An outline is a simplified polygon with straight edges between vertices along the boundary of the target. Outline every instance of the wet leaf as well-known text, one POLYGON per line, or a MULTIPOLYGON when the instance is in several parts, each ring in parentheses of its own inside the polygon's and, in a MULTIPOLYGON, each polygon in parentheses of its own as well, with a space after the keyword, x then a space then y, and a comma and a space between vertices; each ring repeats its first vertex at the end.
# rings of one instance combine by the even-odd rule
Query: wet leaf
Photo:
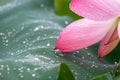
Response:
POLYGON ((72 17, 74 19, 76 19, 83 18, 79 16, 70 10, 69 5, 69 4, 71 0, 54 0, 54 5, 55 13, 58 15, 67 15, 68 17, 68 15, 72 17))
POLYGON ((59 73, 58 79, 56 80, 75 80, 75 78, 73 74, 70 69, 66 63, 61 63, 59 73))
POLYGON ((107 74, 104 74, 97 76, 90 80, 113 80, 112 75, 109 73, 105 73, 107 74))
POLYGON ((63 62, 67 63, 75 76, 76 80, 87 80, 95 76, 103 73, 110 72, 114 70, 115 65, 108 62, 102 59, 100 60, 97 59, 97 49, 96 45, 93 47, 91 47, 68 53, 64 54, 59 52, 60 51, 54 51, 53 49, 57 38, 62 29, 68 24, 73 21, 70 17, 66 16, 59 16, 54 13, 54 1, 52 0, 11 0, 13 1, 8 1, 7 4, 0 5, 0 80, 56 80, 59 73, 58 70, 61 62, 63 62))

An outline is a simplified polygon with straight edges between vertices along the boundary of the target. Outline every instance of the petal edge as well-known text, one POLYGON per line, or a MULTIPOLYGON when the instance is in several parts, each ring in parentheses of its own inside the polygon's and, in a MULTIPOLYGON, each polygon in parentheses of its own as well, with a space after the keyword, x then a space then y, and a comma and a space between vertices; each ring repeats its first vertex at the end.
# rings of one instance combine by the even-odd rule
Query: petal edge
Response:
POLYGON ((107 20, 117 16, 120 15, 120 0, 72 0, 70 4, 70 9, 77 14, 86 18, 87 18, 95 20, 107 20))
POLYGON ((82 20, 78 20, 74 22, 69 25, 61 32, 59 37, 56 43, 55 49, 58 49, 62 51, 62 52, 66 52, 75 50, 87 47, 96 43, 102 39, 106 34, 109 29, 110 29, 112 24, 111 21, 112 20, 106 21, 94 21, 87 19, 80 19, 82 20))

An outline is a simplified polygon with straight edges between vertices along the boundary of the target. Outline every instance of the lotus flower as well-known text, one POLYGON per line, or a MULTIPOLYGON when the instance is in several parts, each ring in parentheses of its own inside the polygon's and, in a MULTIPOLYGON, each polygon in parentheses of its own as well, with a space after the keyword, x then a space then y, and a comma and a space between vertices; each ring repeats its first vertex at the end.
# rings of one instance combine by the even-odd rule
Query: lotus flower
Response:
POLYGON ((70 9, 77 14, 84 17, 84 18, 73 22, 70 24, 61 32, 59 37, 56 43, 55 49, 58 49, 62 51, 63 52, 67 52, 83 48, 90 46, 100 41, 100 45, 98 49, 98 57, 100 58, 106 55, 112 51, 117 45, 119 43, 120 35, 120 0, 72 0, 70 4, 70 9))

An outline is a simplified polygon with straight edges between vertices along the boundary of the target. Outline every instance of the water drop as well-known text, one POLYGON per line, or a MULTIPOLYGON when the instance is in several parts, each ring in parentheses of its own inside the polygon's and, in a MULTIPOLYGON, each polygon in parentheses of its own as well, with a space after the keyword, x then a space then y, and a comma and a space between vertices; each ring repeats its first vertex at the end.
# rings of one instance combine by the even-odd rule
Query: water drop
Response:
POLYGON ((34 58, 35 61, 39 61, 39 58, 34 58))
POLYGON ((77 74, 79 73, 75 72, 74 71, 75 75, 79 75, 77 74))
POLYGON ((79 53, 79 51, 75 51, 78 53, 79 53))
POLYGON ((64 56, 64 54, 59 54, 59 56, 64 56))
POLYGON ((1 38, 4 39, 4 40, 8 38, 5 36, 1 38))
POLYGON ((23 28, 25 27, 21 27, 21 30, 25 29, 23 28))
POLYGON ((51 76, 47 77, 50 79, 51 79, 51 76))
POLYGON ((13 70, 17 70, 17 68, 13 68, 13 70))
POLYGON ((8 72, 10 69, 8 65, 7 65, 6 65, 8 72))
POLYGON ((38 78, 39 78, 39 76, 35 77, 38 78))
POLYGON ((32 74, 32 77, 35 77, 36 75, 37 74, 32 74))
POLYGON ((42 7, 44 7, 44 4, 39 5, 42 7))
POLYGON ((90 54, 91 53, 87 53, 88 57, 90 54))
POLYGON ((9 36, 13 33, 12 32, 8 32, 8 36, 11 37, 9 36))
POLYGON ((27 71, 30 72, 30 68, 27 68, 27 71))
POLYGON ((84 49, 89 49, 87 47, 84 49))
POLYGON ((69 22, 67 21, 65 21, 66 26, 69 22))
POLYGON ((44 28, 44 26, 42 25, 39 27, 44 28))
POLYGON ((36 31, 40 30, 39 29, 39 27, 37 27, 33 30, 36 31))
POLYGON ((77 60, 73 60, 74 64, 76 61, 77 60))
POLYGON ((6 43, 8 43, 8 40, 6 40, 6 43))
POLYGON ((116 62, 114 62, 115 65, 120 65, 116 62))
POLYGON ((25 77, 20 73, 17 75, 21 77, 19 78, 21 78, 25 77))
POLYGON ((38 69, 39 68, 34 68, 33 72, 34 71, 37 71, 38 69))
POLYGON ((21 72, 23 72, 23 67, 17 69, 21 72))
POLYGON ((81 66, 83 64, 81 61, 81 66))
POLYGON ((25 41, 21 42, 24 44, 27 42, 25 41))
POLYGON ((0 33, 0 36, 4 35, 4 33, 0 33))
POLYGON ((3 44, 6 46, 8 46, 8 44, 3 44))
POLYGON ((82 59, 85 59, 84 55, 83 57, 82 55, 82 59))
POLYGON ((0 70, 3 70, 4 66, 5 65, 0 65, 0 70))
POLYGON ((53 60, 51 60, 51 63, 55 63, 55 61, 53 60))
POLYGON ((50 46, 50 43, 47 43, 47 46, 50 46))
POLYGON ((96 65, 92 64, 91 68, 96 67, 94 66, 96 65))

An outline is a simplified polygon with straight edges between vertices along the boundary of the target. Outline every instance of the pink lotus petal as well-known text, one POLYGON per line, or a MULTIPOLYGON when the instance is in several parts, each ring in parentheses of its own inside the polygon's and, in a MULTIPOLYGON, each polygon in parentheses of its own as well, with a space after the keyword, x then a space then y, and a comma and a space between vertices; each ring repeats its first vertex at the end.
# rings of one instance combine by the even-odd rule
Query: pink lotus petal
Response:
POLYGON ((118 28, 118 34, 120 40, 120 23, 119 21, 118 28))
POLYGON ((117 27, 113 27, 106 35, 102 41, 101 41, 98 51, 98 57, 100 58, 106 55, 112 51, 117 45, 119 42, 118 34, 117 29, 117 27))
POLYGON ((87 19, 80 19, 82 20, 78 20, 72 23, 65 28, 61 33, 56 43, 55 49, 59 49, 63 52, 66 52, 76 50, 82 48, 84 48, 96 43, 104 37, 109 29, 110 29, 113 21, 112 20, 106 21, 94 21, 87 19))
POLYGON ((95 20, 108 20, 109 19, 117 16, 120 15, 120 0, 72 0, 70 5, 70 9, 77 14, 86 18, 92 19, 95 20))

